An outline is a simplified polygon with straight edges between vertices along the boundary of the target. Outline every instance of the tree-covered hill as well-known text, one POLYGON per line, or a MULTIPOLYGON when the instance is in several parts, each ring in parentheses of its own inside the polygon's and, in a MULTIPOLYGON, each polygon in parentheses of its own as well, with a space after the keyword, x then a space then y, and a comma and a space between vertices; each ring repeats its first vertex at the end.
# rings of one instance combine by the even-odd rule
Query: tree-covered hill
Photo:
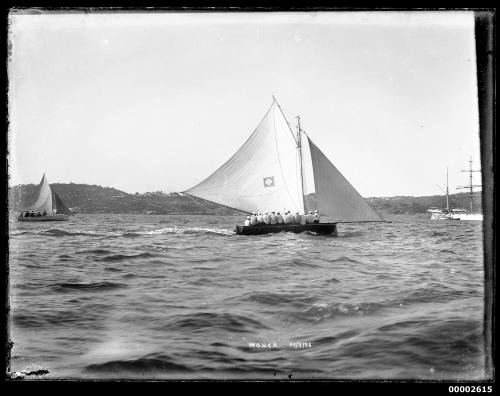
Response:
MULTIPOLYGON (((236 214, 241 214, 242 212, 193 197, 177 193, 166 194, 161 191, 141 194, 129 194, 114 188, 72 183, 66 184, 55 183, 50 185, 72 211, 78 213, 120 213, 173 214, 219 214, 223 215, 236 214)), ((37 184, 15 186, 9 189, 9 208, 16 210, 21 210, 27 207, 35 201, 37 192, 37 184)))
MULTIPOLYGON (((109 187, 104 187, 96 185, 78 184, 71 183, 67 184, 55 183, 51 185, 68 207, 77 213, 106 213, 189 214, 202 214, 239 215, 241 212, 194 197, 178 193, 167 194, 159 191, 141 194, 137 193, 131 194, 109 187)), ((416 197, 405 196, 389 197, 376 197, 366 198, 368 203, 381 214, 416 214, 425 213, 429 207, 445 208, 446 202, 445 195, 416 197)), ((20 210, 24 209, 34 202, 37 194, 37 185, 30 184, 16 186, 9 189, 9 208, 13 210, 20 210)), ((469 195, 464 193, 450 195, 450 208, 469 208, 469 195)), ((481 194, 475 194, 473 204, 475 210, 481 210, 481 194)))
MULTIPOLYGON (((436 207, 441 209, 446 208, 446 196, 436 195, 434 196, 425 196, 415 197, 407 196, 385 197, 375 197, 367 198, 367 202, 376 210, 382 214, 414 214, 425 213, 431 207, 436 207)), ((449 204, 451 209, 455 208, 470 209, 470 198, 468 193, 449 194, 449 204)), ((476 193, 473 197, 473 211, 481 211, 481 193, 476 193)))

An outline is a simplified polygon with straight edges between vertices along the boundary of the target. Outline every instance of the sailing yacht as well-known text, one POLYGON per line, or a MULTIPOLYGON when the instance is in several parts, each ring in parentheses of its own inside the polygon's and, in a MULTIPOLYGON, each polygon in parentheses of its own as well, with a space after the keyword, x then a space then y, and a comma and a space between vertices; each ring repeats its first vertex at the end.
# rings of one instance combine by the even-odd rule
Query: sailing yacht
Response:
POLYGON ((273 96, 272 104, 255 130, 238 151, 213 173, 198 184, 183 193, 248 213, 257 212, 263 213, 272 211, 298 213, 318 210, 322 217, 328 219, 329 223, 307 224, 290 224, 243 226, 237 225, 235 230, 237 234, 252 235, 288 231, 297 232, 310 231, 321 234, 337 234, 337 223, 366 222, 377 222, 384 221, 345 178, 313 142, 300 125, 300 117, 297 117, 297 131, 293 132, 279 104, 273 96))
POLYGON ((18 221, 28 222, 51 221, 65 221, 69 220, 70 211, 56 192, 51 187, 44 173, 41 181, 38 187, 38 193, 35 202, 25 211, 18 217, 18 221), (31 211, 45 215, 38 216, 25 216, 25 213, 31 211))

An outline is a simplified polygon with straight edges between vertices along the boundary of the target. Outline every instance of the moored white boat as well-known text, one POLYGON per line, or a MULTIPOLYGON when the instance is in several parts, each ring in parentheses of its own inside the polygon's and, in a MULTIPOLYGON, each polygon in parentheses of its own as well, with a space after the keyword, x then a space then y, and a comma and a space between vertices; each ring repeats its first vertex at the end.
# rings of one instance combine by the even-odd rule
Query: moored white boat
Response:
POLYGON ((483 219, 483 214, 481 213, 475 213, 465 212, 467 213, 462 213, 452 214, 453 220, 472 221, 482 221, 483 219))
POLYGON ((470 173, 470 182, 468 186, 457 187, 457 189, 469 189, 470 210, 457 208, 451 209, 449 203, 448 180, 448 169, 447 172, 446 199, 446 209, 441 209, 434 207, 429 208, 427 212, 430 216, 430 220, 448 220, 479 221, 483 220, 483 213, 473 211, 473 197, 474 193, 473 188, 481 186, 473 184, 472 176, 473 172, 481 172, 477 170, 472 170, 472 160, 470 160, 470 170, 465 170, 461 171, 470 173))
POLYGON ((452 220, 452 214, 446 210, 442 210, 437 208, 431 208, 426 211, 430 214, 430 219, 433 220, 452 220))

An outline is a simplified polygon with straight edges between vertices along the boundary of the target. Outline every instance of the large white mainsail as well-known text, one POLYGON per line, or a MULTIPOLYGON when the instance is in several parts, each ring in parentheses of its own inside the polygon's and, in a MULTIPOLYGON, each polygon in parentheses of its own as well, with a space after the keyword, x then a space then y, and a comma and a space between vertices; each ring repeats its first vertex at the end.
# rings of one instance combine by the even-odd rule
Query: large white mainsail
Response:
POLYGON ((33 211, 42 213, 44 212, 48 215, 53 215, 53 207, 52 190, 50 186, 44 172, 44 174, 38 188, 38 195, 37 199, 34 204, 29 207, 29 210, 33 210, 33 211))
POLYGON ((259 212, 287 210, 298 211, 303 211, 303 201, 301 187, 298 182, 297 153, 295 138, 286 120, 277 103, 273 97, 273 102, 263 119, 249 138, 233 156, 210 176, 194 187, 184 192, 185 193, 233 208, 248 212, 259 212))
POLYGON ((299 127, 297 137, 293 133, 280 107, 273 96, 273 102, 263 119, 250 137, 236 153, 224 164, 207 178, 184 193, 233 208, 248 212, 285 211, 283 210, 300 211, 318 209, 321 214, 336 222, 383 221, 380 217, 299 127))

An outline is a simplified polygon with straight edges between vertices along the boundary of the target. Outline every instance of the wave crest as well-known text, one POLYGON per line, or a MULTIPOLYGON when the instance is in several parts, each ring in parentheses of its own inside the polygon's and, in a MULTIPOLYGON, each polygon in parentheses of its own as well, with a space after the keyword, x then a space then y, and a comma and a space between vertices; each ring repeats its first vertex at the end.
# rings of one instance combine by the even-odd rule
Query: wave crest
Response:
POLYGON ((178 315, 172 318, 173 322, 166 327, 170 330, 182 331, 203 332, 209 329, 218 329, 231 332, 250 332, 256 329, 269 329, 264 324, 247 316, 238 315, 227 313, 203 312, 185 315, 178 315))
POLYGON ((120 283, 112 282, 96 282, 92 283, 57 283, 52 286, 52 289, 57 292, 78 291, 106 291, 118 289, 128 287, 125 285, 120 283))

